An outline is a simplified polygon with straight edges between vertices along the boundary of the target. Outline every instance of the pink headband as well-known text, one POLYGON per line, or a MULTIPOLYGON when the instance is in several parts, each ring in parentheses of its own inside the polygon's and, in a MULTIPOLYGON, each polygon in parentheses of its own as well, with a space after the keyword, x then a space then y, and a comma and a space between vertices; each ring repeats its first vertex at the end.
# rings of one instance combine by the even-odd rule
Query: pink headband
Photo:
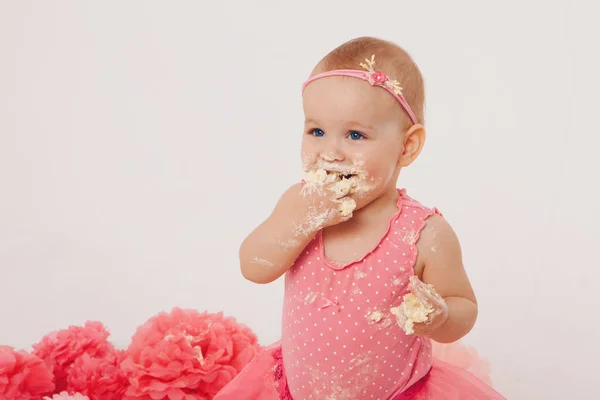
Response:
POLYGON ((357 70, 334 70, 312 76, 302 85, 302 92, 308 84, 318 79, 331 76, 345 76, 358 78, 367 81, 372 85, 382 87, 392 94, 400 103, 409 116, 414 125, 419 123, 416 116, 410 107, 408 103, 402 94, 402 89, 399 85, 399 82, 395 80, 391 80, 388 76, 381 72, 374 70, 374 54, 371 59, 372 60, 366 59, 366 64, 360 62, 360 66, 367 71, 357 70))

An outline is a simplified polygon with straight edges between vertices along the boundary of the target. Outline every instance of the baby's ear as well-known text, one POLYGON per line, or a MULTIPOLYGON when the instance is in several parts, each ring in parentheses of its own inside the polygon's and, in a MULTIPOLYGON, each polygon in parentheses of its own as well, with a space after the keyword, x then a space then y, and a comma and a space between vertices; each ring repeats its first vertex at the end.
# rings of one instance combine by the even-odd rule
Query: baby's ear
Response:
POLYGON ((403 150, 399 159, 399 163, 402 167, 406 167, 413 163, 419 155, 424 145, 426 138, 425 128, 420 124, 415 124, 406 131, 403 136, 403 150))

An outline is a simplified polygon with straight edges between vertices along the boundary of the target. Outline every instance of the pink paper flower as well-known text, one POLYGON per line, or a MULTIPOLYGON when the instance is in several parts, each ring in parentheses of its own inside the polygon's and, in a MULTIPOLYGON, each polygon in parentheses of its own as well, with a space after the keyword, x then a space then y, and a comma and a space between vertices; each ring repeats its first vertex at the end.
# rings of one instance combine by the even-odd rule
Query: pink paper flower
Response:
POLYGON ((66 329, 51 333, 43 337, 40 343, 34 345, 34 354, 43 359, 51 369, 55 377, 56 391, 62 391, 66 390, 67 385, 66 381, 67 371, 70 365, 79 357, 84 354, 88 354, 92 357, 103 357, 115 349, 107 340, 109 333, 100 322, 93 322, 87 321, 84 326, 72 326, 66 329))
POLYGON ((39 358, 23 350, 18 351, 8 346, 0 346, 0 399, 27 400, 39 399, 41 396, 52 393, 55 387, 52 374, 47 365, 39 358))
POLYGON ((126 351, 114 351, 100 358, 93 357, 85 353, 76 359, 67 370, 67 390, 71 392, 77 392, 86 395, 93 400, 120 400, 128 384, 127 379, 120 368, 120 363, 126 356, 126 351))
POLYGON ((224 318, 222 313, 212 314, 174 308, 171 313, 160 313, 139 327, 128 350, 128 357, 122 362, 121 366, 129 380, 130 385, 125 394, 124 399, 160 400, 165 399, 208 400, 213 398, 220 389, 233 379, 256 354, 259 348, 256 335, 247 327, 238 323, 232 318, 224 318))
POLYGON ((388 80, 388 78, 384 73, 380 72, 375 72, 372 74, 372 78, 375 83, 382 84, 388 80))
POLYGON ((53 395, 52 397, 45 397, 44 400, 90 400, 88 397, 79 393, 70 394, 66 391, 62 391, 61 393, 53 395))

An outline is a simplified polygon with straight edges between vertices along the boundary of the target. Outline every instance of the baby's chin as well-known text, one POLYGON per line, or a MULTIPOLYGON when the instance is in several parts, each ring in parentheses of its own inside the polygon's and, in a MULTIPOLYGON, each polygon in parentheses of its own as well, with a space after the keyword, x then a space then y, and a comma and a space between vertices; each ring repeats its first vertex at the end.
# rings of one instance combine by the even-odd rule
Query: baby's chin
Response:
POLYGON ((360 193, 351 195, 351 196, 355 201, 356 202, 356 206, 355 211, 360 211, 366 208, 374 202, 378 197, 374 192, 370 191, 362 193, 360 193))
MULTIPOLYGON (((355 200, 357 205, 355 210, 358 211, 367 207, 376 201, 381 199, 385 197, 389 197, 391 202, 396 200, 396 196, 392 196, 392 189, 387 189, 383 184, 370 183, 369 185, 365 185, 363 191, 355 193, 351 195, 355 200)), ((394 186, 394 194, 397 192, 394 186)))

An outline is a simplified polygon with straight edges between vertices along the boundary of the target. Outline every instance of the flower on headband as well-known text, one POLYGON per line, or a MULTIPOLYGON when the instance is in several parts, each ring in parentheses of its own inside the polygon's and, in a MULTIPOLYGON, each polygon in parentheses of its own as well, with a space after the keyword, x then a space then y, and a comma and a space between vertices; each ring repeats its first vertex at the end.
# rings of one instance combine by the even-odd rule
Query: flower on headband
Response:
POLYGON ((384 83, 388 80, 388 78, 384 73, 380 72, 376 72, 371 75, 375 83, 383 84, 384 83))
POLYGON ((391 80, 388 76, 381 72, 374 69, 375 62, 373 54, 371 59, 365 59, 366 63, 360 63, 360 66, 369 72, 369 84, 376 85, 385 86, 392 90, 395 94, 400 95, 402 94, 402 89, 400 86, 399 82, 395 80, 391 80))

